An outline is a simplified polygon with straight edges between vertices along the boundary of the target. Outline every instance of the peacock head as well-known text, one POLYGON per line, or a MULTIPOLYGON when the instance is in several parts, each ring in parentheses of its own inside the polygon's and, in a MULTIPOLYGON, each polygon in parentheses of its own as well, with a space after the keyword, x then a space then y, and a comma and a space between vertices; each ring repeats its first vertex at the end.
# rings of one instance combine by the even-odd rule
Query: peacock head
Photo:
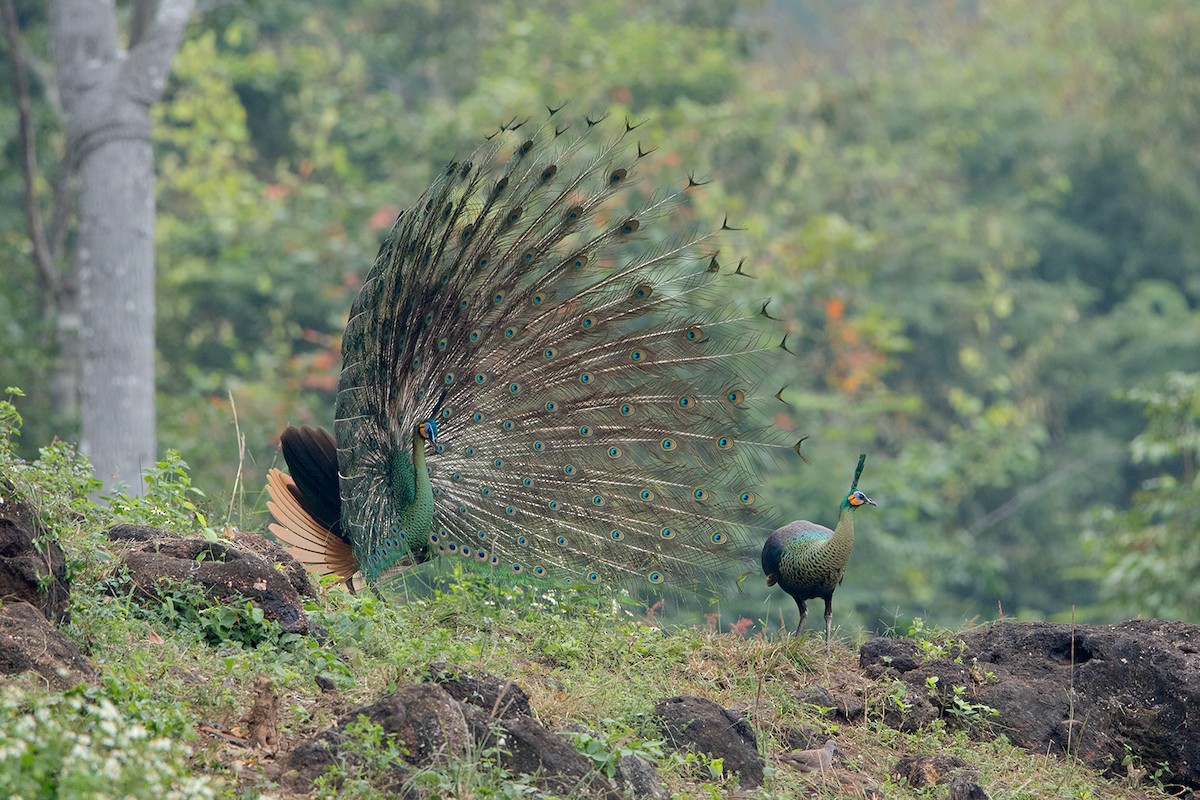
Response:
POLYGON ((425 419, 416 426, 416 432, 423 439, 436 447, 439 429, 436 420, 439 413, 440 412, 448 394, 449 386, 442 391, 430 417, 425 419))
POLYGON ((844 505, 852 509, 860 507, 867 504, 874 505, 878 505, 861 491, 856 490, 849 493, 844 500, 844 505))
POLYGON ((421 438, 433 445, 437 444, 438 427, 435 419, 429 418, 420 423, 417 427, 417 431, 421 438))

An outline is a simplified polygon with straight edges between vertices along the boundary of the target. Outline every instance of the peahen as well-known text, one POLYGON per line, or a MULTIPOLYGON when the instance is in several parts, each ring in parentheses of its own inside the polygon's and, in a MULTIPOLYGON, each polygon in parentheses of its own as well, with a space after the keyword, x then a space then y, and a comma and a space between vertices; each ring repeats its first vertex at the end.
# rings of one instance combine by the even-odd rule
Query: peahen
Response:
POLYGON ((787 340, 761 330, 773 324, 765 303, 742 315, 729 310, 727 282, 744 280, 744 272, 720 268, 710 233, 673 233, 666 222, 682 213, 699 182, 689 177, 678 190, 653 193, 636 184, 633 168, 651 152, 631 142, 632 123, 607 142, 598 120, 557 127, 553 109, 550 122, 529 136, 520 124, 508 124, 466 159, 452 161, 412 207, 399 215, 365 280, 344 332, 333 436, 318 427, 287 427, 280 440, 290 476, 273 469, 268 476, 272 530, 310 570, 373 583, 435 556, 453 556, 499 574, 574 583, 704 586, 757 547, 771 525, 756 494, 757 476, 794 445, 782 441, 756 404, 783 399, 758 389, 787 340), (654 242, 646 237, 656 225, 665 230, 654 242))
POLYGON ((831 634, 833 593, 842 581, 854 542, 853 512, 864 505, 876 503, 856 488, 867 458, 863 453, 859 459, 850 490, 842 500, 835 530, 804 520, 794 521, 774 531, 763 545, 761 560, 767 586, 778 585, 797 602, 800 618, 796 631, 798 635, 807 617, 807 599, 824 599, 825 638, 828 651, 831 634))

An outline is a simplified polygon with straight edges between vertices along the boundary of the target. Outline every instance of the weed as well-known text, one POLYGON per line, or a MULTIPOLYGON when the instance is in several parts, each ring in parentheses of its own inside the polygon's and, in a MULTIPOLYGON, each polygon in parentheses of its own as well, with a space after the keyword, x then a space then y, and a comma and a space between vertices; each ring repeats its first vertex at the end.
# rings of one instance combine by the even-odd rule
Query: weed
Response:
MULTIPOLYGON (((594 768, 610 779, 614 777, 621 760, 629 756, 637 756, 652 764, 658 764, 663 758, 666 741, 662 739, 642 740, 635 738, 633 730, 625 729, 618 735, 595 735, 584 732, 573 734, 573 746, 591 761, 594 768)), ((616 722, 610 718, 603 721, 609 728, 615 726, 616 722)))
POLYGON ((9 686, 0 690, 0 796, 36 798, 47 797, 151 797, 172 799, 216 797, 216 787, 208 778, 191 775, 186 763, 189 749, 121 713, 113 701, 81 687, 62 694, 37 694, 9 686))
POLYGON ((972 724, 980 724, 989 717, 1000 716, 998 710, 985 704, 971 702, 967 696, 966 686, 954 685, 948 693, 940 688, 938 676, 929 676, 926 680, 926 687, 934 702, 942 709, 943 713, 957 720, 961 723, 972 724))
POLYGON ((314 796, 322 799, 345 798, 352 800, 365 800, 384 796, 383 792, 399 787, 407 770, 404 758, 407 752, 402 741, 394 734, 386 733, 381 726, 360 715, 341 732, 343 737, 338 745, 336 758, 313 783, 314 796))
POLYGON ((913 640, 925 661, 950 660, 956 663, 962 663, 962 656, 965 649, 965 642, 960 638, 955 637, 952 633, 938 629, 927 628, 923 618, 915 617, 907 633, 907 637, 913 640))

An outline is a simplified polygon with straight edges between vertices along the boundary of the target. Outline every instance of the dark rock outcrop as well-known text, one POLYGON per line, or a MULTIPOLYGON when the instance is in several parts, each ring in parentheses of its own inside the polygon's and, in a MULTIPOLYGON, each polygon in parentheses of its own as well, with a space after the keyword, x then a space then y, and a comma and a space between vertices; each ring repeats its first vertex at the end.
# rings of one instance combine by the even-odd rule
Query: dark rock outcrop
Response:
POLYGON ((153 530, 138 526, 115 526, 109 537, 145 543, 124 555, 123 562, 136 595, 141 600, 158 601, 164 589, 187 582, 197 585, 207 597, 216 602, 235 602, 242 598, 249 599, 262 609, 266 618, 278 622, 284 632, 309 633, 309 625, 300 594, 287 570, 274 568, 276 563, 283 564, 292 559, 280 550, 281 558, 269 560, 248 548, 234 546, 197 537, 180 537, 161 532, 159 536, 143 540, 142 535, 153 530))
POLYGON ((566 737, 550 731, 533 718, 528 694, 512 681, 441 664, 430 665, 429 678, 459 701, 477 747, 481 749, 496 748, 500 764, 512 773, 537 776, 537 783, 548 791, 561 794, 605 797, 613 796, 607 780, 594 770, 592 762, 576 750, 566 737))
POLYGON ((890 771, 894 779, 906 781, 910 786, 918 789, 935 785, 945 785, 959 779, 978 780, 978 771, 961 758, 948 754, 924 754, 902 757, 890 771))
POLYGON ((342 717, 337 724, 295 747, 285 760, 285 783, 299 790, 335 762, 354 763, 354 753, 343 730, 362 715, 403 742, 406 765, 398 765, 385 776, 377 776, 375 787, 394 792, 402 786, 410 768, 428 765, 443 757, 464 758, 473 743, 475 753, 489 752, 510 773, 532 776, 536 784, 545 791, 564 796, 615 799, 627 796, 653 798, 666 796, 652 768, 630 756, 622 760, 616 770, 616 783, 623 788, 618 792, 604 775, 596 771, 591 760, 577 751, 566 736, 550 731, 533 718, 527 694, 516 684, 484 673, 473 672, 442 664, 431 665, 426 683, 410 686, 342 717))
MULTIPOLYGON (((376 746, 378 742, 352 743, 344 731, 361 716, 380 727, 383 735, 391 734, 402 743, 403 760, 408 765, 419 767, 450 759, 461 759, 466 755, 470 745, 468 728, 459 704, 439 687, 429 684, 415 684, 386 696, 374 703, 360 707, 341 717, 335 725, 296 746, 285 760, 285 782, 295 787, 305 786, 331 765, 340 762, 352 764, 358 759, 357 746, 376 746)), ((407 773, 405 766, 397 763, 389 776, 378 776, 384 785, 375 787, 392 791, 401 785, 407 773)))
MULTIPOLYGON (((1068 625, 1044 623, 999 623, 960 635, 961 645, 937 660, 922 661, 911 641, 877 639, 867 642, 860 654, 860 663, 869 676, 900 680, 916 714, 953 718, 960 701, 992 707, 1000 712, 990 723, 1015 743, 1037 752, 1070 753, 1113 778, 1126 775, 1122 762, 1130 753, 1143 763, 1167 765, 1160 781, 1195 788, 1200 786, 1200 668, 1200 626, 1180 622, 1138 620, 1112 625, 1068 625), (937 677, 936 691, 930 691, 930 677, 937 677)), ((885 713, 885 721, 902 728, 913 724, 902 714, 885 713)))
POLYGON ((81 681, 93 682, 96 677, 94 668, 83 657, 78 646, 49 623, 40 610, 25 602, 5 602, 0 608, 0 674, 11 675, 33 670, 56 688, 66 688, 81 681))
POLYGON ((676 696, 659 702, 654 709, 662 730, 669 744, 677 749, 706 753, 723 759, 725 773, 737 773, 741 785, 746 788, 761 786, 763 779, 763 763, 758 751, 755 733, 747 720, 704 698, 685 696, 676 696))
POLYGON ((475 673, 438 663, 430 665, 428 680, 439 685, 457 701, 474 705, 494 718, 507 719, 533 716, 529 698, 525 691, 511 680, 505 680, 483 673, 475 673))
MULTIPOLYGON (((66 620, 69 615, 69 595, 70 587, 63 550, 37 525, 33 511, 27 506, 6 501, 0 508, 0 601, 23 602, 38 608, 47 619, 57 624, 66 620)), ((0 484, 0 499, 3 499, 3 486, 0 484)))

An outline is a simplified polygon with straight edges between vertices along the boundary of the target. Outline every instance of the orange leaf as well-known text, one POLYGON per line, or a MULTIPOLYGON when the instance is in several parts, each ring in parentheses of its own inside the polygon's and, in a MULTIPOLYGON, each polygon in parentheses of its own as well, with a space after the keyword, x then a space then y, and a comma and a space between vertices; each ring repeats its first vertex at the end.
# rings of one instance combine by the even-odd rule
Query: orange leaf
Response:
POLYGON ((844 302, 841 298, 835 297, 830 297, 826 303, 826 313, 828 318, 832 320, 839 320, 843 317, 844 311, 844 302))

